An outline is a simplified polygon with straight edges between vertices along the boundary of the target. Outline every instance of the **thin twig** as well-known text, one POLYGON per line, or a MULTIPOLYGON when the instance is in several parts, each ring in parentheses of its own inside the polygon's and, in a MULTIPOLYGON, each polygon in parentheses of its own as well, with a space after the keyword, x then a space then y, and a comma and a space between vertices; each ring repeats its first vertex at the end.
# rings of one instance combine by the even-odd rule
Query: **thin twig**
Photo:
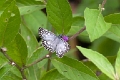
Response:
POLYGON ((75 38, 86 29, 86 27, 85 25, 82 29, 75 34, 68 39, 71 40, 75 38))
MULTIPOLYGON (((51 59, 50 58, 48 59, 47 70, 45 71, 49 71, 51 62, 51 59)), ((49 52, 50 57, 51 57, 51 54, 53 53, 49 52)))
POLYGON ((49 59, 48 58, 47 69, 46 71, 49 71, 50 69, 51 60, 49 59))
POLYGON ((107 0, 103 0, 101 7, 102 8, 104 8, 104 6, 107 0))
POLYGON ((23 68, 25 69, 29 67, 34 65, 35 64, 36 64, 44 59, 48 58, 45 56, 41 58, 28 65, 23 68))
POLYGON ((23 68, 25 69, 29 67, 34 65, 35 64, 36 64, 41 61, 45 59, 50 57, 51 55, 51 51, 50 53, 37 60, 30 64, 29 64, 23 68))
POLYGON ((15 62, 14 63, 14 59, 13 61, 6 53, 7 49, 5 48, 0 48, 0 50, 3 54, 10 62, 13 66, 14 64, 20 72, 23 79, 23 80, 27 80, 25 74, 24 75, 24 70, 22 70, 20 66, 15 62))

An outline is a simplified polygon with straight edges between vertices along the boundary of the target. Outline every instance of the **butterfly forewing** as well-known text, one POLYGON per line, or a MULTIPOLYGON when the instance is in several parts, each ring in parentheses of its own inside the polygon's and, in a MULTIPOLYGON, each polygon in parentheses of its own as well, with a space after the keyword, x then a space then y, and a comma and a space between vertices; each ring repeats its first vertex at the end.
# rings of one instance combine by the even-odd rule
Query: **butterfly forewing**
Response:
POLYGON ((45 48, 51 52, 54 52, 55 51, 55 47, 53 47, 57 45, 53 43, 55 38, 57 38, 57 36, 53 33, 52 32, 42 28, 39 28, 39 35, 42 39, 42 44, 45 48))
POLYGON ((57 37, 55 34, 50 31, 47 30, 42 28, 39 28, 39 35, 42 39, 47 40, 54 40, 55 37, 57 37))

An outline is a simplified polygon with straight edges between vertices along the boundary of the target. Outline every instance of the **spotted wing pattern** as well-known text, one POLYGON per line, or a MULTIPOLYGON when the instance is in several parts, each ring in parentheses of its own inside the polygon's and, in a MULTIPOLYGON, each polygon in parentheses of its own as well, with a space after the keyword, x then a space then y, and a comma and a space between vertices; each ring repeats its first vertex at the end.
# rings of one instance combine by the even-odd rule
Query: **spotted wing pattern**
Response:
POLYGON ((63 37, 59 37, 55 35, 55 34, 50 31, 47 30, 40 27, 39 30, 39 35, 42 39, 42 44, 45 48, 51 52, 56 52, 56 55, 59 57, 63 57, 64 53, 68 52, 69 48, 69 44, 65 41, 61 38, 63 37))
POLYGON ((70 48, 69 49, 69 44, 61 38, 58 44, 57 43, 56 51, 56 55, 59 57, 63 57, 64 54, 68 52, 70 48))
POLYGON ((53 47, 57 45, 55 44, 53 44, 55 38, 57 38, 57 36, 53 33, 52 32, 47 30, 40 27, 39 30, 39 35, 42 39, 42 44, 45 48, 51 52, 55 52, 55 47, 53 47))

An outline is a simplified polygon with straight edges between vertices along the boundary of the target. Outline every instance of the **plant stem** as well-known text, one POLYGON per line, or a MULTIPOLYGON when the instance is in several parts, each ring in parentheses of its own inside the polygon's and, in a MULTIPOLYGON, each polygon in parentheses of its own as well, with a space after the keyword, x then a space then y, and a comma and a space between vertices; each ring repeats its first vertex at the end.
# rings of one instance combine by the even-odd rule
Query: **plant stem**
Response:
POLYGON ((29 64, 23 68, 25 69, 29 67, 34 65, 35 64, 36 64, 41 61, 45 59, 50 57, 51 56, 51 52, 48 52, 50 53, 37 60, 30 64, 29 64))
POLYGON ((44 59, 48 58, 45 56, 37 60, 30 64, 29 64, 23 68, 25 69, 29 67, 34 65, 35 64, 36 64, 44 59))
POLYGON ((81 33, 85 30, 86 30, 86 26, 85 25, 82 29, 75 34, 68 39, 71 40, 75 38, 81 33))
POLYGON ((103 0, 101 7, 102 8, 104 8, 104 6, 107 0, 103 0))
POLYGON ((17 68, 20 72, 23 79, 23 80, 27 80, 25 74, 24 75, 24 70, 22 70, 22 68, 13 60, 8 56, 6 52, 8 50, 5 48, 0 48, 0 50, 6 58, 10 61, 11 65, 13 65, 17 67, 17 68))
POLYGON ((45 71, 49 71, 50 69, 51 60, 49 59, 48 58, 47 70, 45 71))

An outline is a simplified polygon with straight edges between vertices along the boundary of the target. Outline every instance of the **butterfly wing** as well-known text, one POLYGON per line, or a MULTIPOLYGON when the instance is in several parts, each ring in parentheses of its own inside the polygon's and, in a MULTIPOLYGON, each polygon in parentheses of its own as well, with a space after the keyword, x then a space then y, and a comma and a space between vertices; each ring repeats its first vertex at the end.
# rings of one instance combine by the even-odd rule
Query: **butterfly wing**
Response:
POLYGON ((55 43, 54 42, 54 41, 57 37, 55 34, 50 31, 47 30, 40 27, 38 33, 39 31, 39 35, 42 39, 42 44, 45 48, 51 52, 54 52, 57 44, 55 43))
POLYGON ((39 28, 39 35, 42 39, 42 44, 45 48, 51 52, 56 52, 56 55, 59 57, 63 57, 64 53, 68 52, 69 48, 69 44, 65 41, 59 36, 60 37, 57 36, 53 33, 52 32, 42 28, 39 28))
POLYGON ((56 51, 56 55, 59 57, 63 57, 64 53, 69 52, 67 51, 71 48, 69 48, 69 44, 61 38, 59 41, 58 45, 57 43, 56 51))

